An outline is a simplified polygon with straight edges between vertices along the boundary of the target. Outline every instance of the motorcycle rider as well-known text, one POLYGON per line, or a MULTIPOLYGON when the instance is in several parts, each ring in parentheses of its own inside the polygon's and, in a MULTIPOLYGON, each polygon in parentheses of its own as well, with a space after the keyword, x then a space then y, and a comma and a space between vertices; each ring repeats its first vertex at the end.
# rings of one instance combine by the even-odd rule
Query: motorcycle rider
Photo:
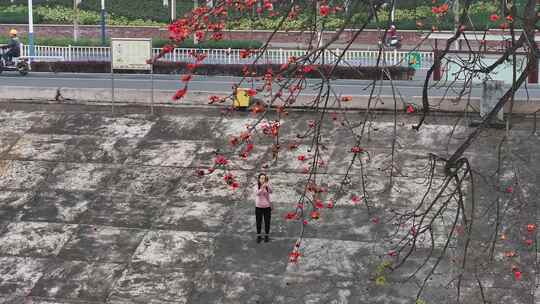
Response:
POLYGON ((401 39, 397 34, 397 30, 395 25, 393 24, 392 24, 389 29, 387 33, 387 38, 386 45, 389 46, 399 48, 401 45, 401 39))
POLYGON ((20 43, 19 39, 16 34, 18 34, 16 29, 12 29, 8 32, 10 37, 8 43, 9 44, 3 45, 0 47, 3 49, 8 49, 8 51, 4 53, 3 57, 8 65, 11 64, 13 58, 15 57, 19 57, 20 55, 20 43))

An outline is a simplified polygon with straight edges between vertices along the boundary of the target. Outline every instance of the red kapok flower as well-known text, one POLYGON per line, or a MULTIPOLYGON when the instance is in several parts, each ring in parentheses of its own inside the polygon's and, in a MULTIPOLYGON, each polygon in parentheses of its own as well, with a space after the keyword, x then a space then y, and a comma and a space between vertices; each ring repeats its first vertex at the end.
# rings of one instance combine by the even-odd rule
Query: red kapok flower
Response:
POLYGON ((239 51, 240 58, 246 58, 250 57, 251 53, 252 52, 248 49, 243 49, 239 51))
POLYGON ((203 40, 205 35, 204 31, 197 31, 195 34, 196 40, 199 41, 203 40))
POLYGON ((303 72, 305 73, 309 73, 313 71, 314 70, 313 66, 309 65, 303 67, 303 72))
POLYGON ((351 152, 354 153, 360 153, 364 152, 364 149, 358 146, 355 146, 351 148, 351 152))
POLYGON ((172 45, 167 45, 163 46, 162 52, 165 53, 169 53, 173 51, 175 47, 172 45))
POLYGON ((234 175, 230 173, 226 174, 225 174, 223 178, 226 183, 227 181, 227 183, 234 180, 234 175))
POLYGON ((507 192, 505 193, 513 193, 513 187, 512 186, 508 186, 505 191, 507 192))
POLYGON ((218 41, 223 39, 223 33, 219 32, 216 32, 212 34, 212 39, 218 41))
POLYGON ((205 171, 202 169, 198 169, 196 172, 197 176, 198 176, 200 177, 205 175, 205 171))
POLYGON ((316 220, 320 218, 320 214, 319 211, 312 211, 310 214, 310 216, 311 218, 316 220))
POLYGON ((354 204, 355 204, 360 202, 360 198, 358 196, 354 195, 353 195, 351 199, 354 204))
POLYGON ((410 114, 410 113, 414 113, 415 111, 415 110, 412 104, 408 104, 406 110, 406 112, 410 114))
POLYGON ((287 220, 291 220, 295 218, 296 216, 296 212, 288 212, 285 216, 285 217, 287 220))
POLYGON ((264 9, 271 11, 273 10, 273 5, 269 0, 265 0, 263 5, 264 9))
POLYGON ((188 63, 187 66, 186 66, 189 71, 193 71, 194 69, 198 67, 198 64, 192 63, 188 63))
POLYGON ((318 209, 323 209, 324 207, 324 205, 322 201, 318 199, 318 200, 315 201, 315 207, 318 209))
POLYGON ((215 95, 211 96, 209 98, 209 104, 211 104, 221 101, 221 98, 215 95))
POLYGON ((329 15, 330 11, 330 7, 327 5, 321 5, 319 11, 320 15, 324 17, 329 15))
POLYGON ((303 222, 303 225, 307 225, 308 223, 307 219, 306 221, 305 219, 303 222))
POLYGON ((257 91, 254 89, 248 89, 246 92, 247 95, 251 97, 255 96, 256 94, 257 96, 257 91))
POLYGON ((348 102, 352 101, 352 96, 342 96, 341 99, 342 102, 348 102))
POLYGON ((215 163, 218 165, 226 165, 228 164, 228 160, 222 155, 217 155, 215 159, 215 163))
POLYGON ((235 190, 239 188, 239 183, 235 181, 231 183, 231 188, 232 186, 233 190, 235 190))
POLYGON ((328 200, 327 207, 327 208, 332 209, 334 206, 334 204, 332 200, 330 200, 329 202, 328 200))
POLYGON ((188 82, 192 79, 192 75, 190 73, 189 75, 185 75, 181 78, 182 82, 188 82))
POLYGON ((290 253, 289 254, 289 261, 292 263, 297 263, 298 261, 298 259, 301 255, 299 251, 297 250, 295 250, 290 253))
POLYGON ((498 15, 494 13, 495 14, 490 15, 490 17, 489 17, 491 22, 496 22, 500 19, 500 15, 499 17, 498 15))
POLYGON ((506 18, 507 21, 509 22, 513 22, 513 17, 510 15, 509 14, 506 18))
POLYGON ((395 251, 389 251, 388 254, 388 256, 394 257, 397 256, 397 252, 395 251))
POLYGON ((528 224, 527 227, 527 231, 530 233, 534 231, 536 227, 536 225, 534 224, 528 224))
POLYGON ((186 95, 187 91, 187 87, 185 87, 183 88, 178 90, 174 96, 173 95, 173 100, 179 100, 181 99, 186 95))
POLYGON ((238 145, 240 141, 239 140, 237 137, 233 136, 232 136, 229 141, 229 144, 233 146, 234 146, 238 145))
POLYGON ((526 246, 531 246, 533 244, 533 240, 532 239, 528 239, 524 242, 528 245, 526 246))
POLYGON ((515 279, 519 281, 520 279, 521 281, 522 275, 521 271, 518 270, 514 272, 515 279))
POLYGON ((302 154, 303 155, 299 155, 298 158, 299 161, 305 161, 306 160, 306 156, 302 154))

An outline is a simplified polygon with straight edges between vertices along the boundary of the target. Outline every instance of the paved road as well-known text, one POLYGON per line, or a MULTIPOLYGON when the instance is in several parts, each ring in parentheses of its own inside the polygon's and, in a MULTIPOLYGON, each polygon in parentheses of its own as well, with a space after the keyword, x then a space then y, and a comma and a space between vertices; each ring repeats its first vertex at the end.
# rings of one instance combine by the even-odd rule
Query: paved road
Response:
MULTIPOLYGON (((110 88, 112 83, 110 74, 72 74, 34 73, 24 78, 12 73, 5 73, 0 76, 0 86, 16 86, 52 88, 110 88)), ((206 92, 229 92, 233 84, 238 82, 241 78, 225 76, 196 76, 190 83, 190 90, 206 92)), ((368 95, 370 81, 364 80, 334 80, 333 87, 338 94, 349 95, 368 95)), ((127 89, 151 89, 150 75, 115 75, 115 87, 127 89)), ((405 97, 418 96, 422 94, 423 82, 416 81, 394 81, 395 92, 405 97)), ((179 75, 154 75, 154 89, 159 90, 176 90, 182 86, 179 75)), ((455 96, 462 87, 459 83, 452 86, 444 85, 440 87, 430 89, 431 96, 455 96)), ((521 89, 517 92, 516 98, 524 98, 528 95, 533 98, 540 98, 540 85, 528 85, 527 90, 521 89)), ((392 95, 392 88, 389 82, 385 82, 383 86, 376 90, 382 95, 392 95)), ((472 97, 480 97, 482 93, 481 85, 475 85, 472 90, 472 97)), ((316 93, 314 85, 305 89, 304 94, 312 94, 316 93)), ((317 85, 319 80, 309 80, 310 84, 317 85)), ((250 87, 249 82, 243 86, 250 87)))

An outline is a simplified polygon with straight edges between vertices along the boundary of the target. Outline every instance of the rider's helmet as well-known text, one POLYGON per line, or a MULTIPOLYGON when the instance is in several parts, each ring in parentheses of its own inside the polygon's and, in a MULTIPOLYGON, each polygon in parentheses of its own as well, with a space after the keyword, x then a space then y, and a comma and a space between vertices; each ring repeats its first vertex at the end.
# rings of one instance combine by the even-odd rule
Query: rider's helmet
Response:
POLYGON ((9 35, 12 36, 17 36, 18 33, 16 29, 12 29, 9 31, 9 35))

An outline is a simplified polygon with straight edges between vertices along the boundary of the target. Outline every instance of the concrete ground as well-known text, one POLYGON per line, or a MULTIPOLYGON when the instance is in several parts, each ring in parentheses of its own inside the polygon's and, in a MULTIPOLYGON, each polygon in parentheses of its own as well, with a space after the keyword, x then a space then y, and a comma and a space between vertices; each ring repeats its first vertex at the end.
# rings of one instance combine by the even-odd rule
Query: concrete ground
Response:
MULTIPOLYGON (((354 165, 346 196, 338 198, 335 209, 323 209, 321 219, 308 222, 299 264, 288 264, 288 256, 299 234, 300 223, 286 220, 283 216, 295 206, 307 177, 303 172, 305 164, 297 160, 299 153, 309 155, 309 142, 295 136, 308 130, 307 121, 315 117, 305 112, 293 112, 282 122, 282 143, 298 142, 298 151, 282 151, 276 163, 271 162, 270 139, 261 135, 256 137, 254 150, 247 162, 231 154, 231 171, 238 179, 241 188, 234 190, 224 184, 222 170, 203 178, 196 176, 196 169, 212 165, 215 149, 227 150, 228 138, 243 131, 246 124, 257 121, 248 112, 222 116, 219 110, 195 107, 158 109, 155 116, 134 108, 119 108, 114 116, 104 107, 11 103, 0 106, 0 303, 78 304, 254 303, 414 303, 418 289, 429 269, 424 269, 409 278, 429 254, 429 242, 422 243, 407 264, 393 272, 385 273, 386 284, 376 284, 377 269, 385 261, 394 262, 387 254, 396 238, 388 210, 410 210, 421 199, 426 188, 424 168, 430 152, 445 156, 457 146, 471 129, 461 123, 453 129, 457 116, 436 116, 418 133, 409 128, 418 117, 398 116, 398 151, 395 165, 399 172, 389 187, 388 169, 393 117, 376 113, 376 123, 369 127, 370 140, 365 147, 370 153, 370 160, 364 159, 371 210, 369 214, 365 202, 354 203, 350 196, 360 195, 361 174, 358 164, 354 165), (256 174, 262 170, 268 172, 274 189, 271 242, 255 243, 253 189, 256 174), (450 141, 447 137, 453 130, 455 138, 450 141)), ((512 194, 494 190, 493 179, 497 156, 496 149, 504 132, 499 130, 486 131, 467 154, 476 173, 478 224, 471 247, 472 257, 464 272, 455 261, 463 249, 463 236, 452 239, 449 251, 428 283, 419 303, 456 303, 456 276, 463 273, 462 303, 480 304, 484 296, 489 303, 538 303, 540 296, 538 265, 538 234, 522 232, 527 223, 540 224, 538 215, 540 138, 532 132, 533 120, 519 118, 511 137, 513 155, 502 169, 502 183, 511 183, 510 167, 519 168, 520 191, 512 194), (496 198, 509 205, 503 225, 509 240, 497 245, 493 261, 487 261, 482 251, 492 231, 489 225, 495 214, 491 204, 496 198), (514 264, 521 268, 524 276, 518 282, 510 270, 514 264), (524 235, 534 240, 533 247, 522 244, 524 235), (515 250, 516 256, 506 257, 507 250, 515 250)), ((338 122, 325 121, 327 141, 320 183, 335 193, 351 156, 352 137, 338 122)), ((439 247, 448 231, 448 219, 457 211, 451 206, 434 225, 434 240, 439 247)), ((362 116, 351 111, 349 118, 357 122, 362 116)), ((426 260, 428 266, 435 265, 435 258, 426 260)), ((439 173, 434 183, 441 183, 439 173)))

